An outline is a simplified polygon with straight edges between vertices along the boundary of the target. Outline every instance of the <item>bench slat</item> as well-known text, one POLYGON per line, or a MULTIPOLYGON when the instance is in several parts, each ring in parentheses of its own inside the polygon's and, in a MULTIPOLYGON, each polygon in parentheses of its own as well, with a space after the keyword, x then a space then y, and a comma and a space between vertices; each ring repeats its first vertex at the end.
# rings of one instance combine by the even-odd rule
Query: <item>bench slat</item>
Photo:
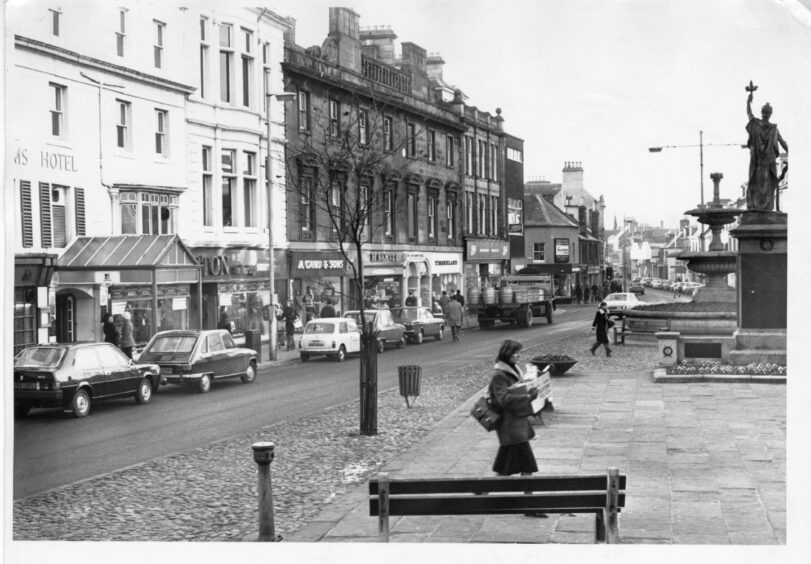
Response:
MULTIPOLYGON (((440 494, 490 492, 523 492, 527 491, 544 492, 585 491, 606 490, 608 486, 608 479, 606 475, 587 475, 585 476, 547 476, 460 478, 432 479, 395 479, 389 481, 389 490, 391 495, 406 494, 440 494)), ((378 483, 375 478, 369 481, 369 495, 378 495, 378 483)), ((626 475, 619 475, 619 489, 624 491, 626 484, 626 475)))
MULTIPOLYGON (((450 515, 522 513, 532 511, 543 511, 559 513, 594 513, 601 512, 606 508, 607 492, 597 493, 558 495, 531 494, 474 496, 470 495, 414 496, 390 496, 389 501, 389 515, 450 515)), ((370 515, 375 516, 379 514, 379 500, 374 496, 370 501, 370 515)), ((618 509, 625 506, 625 494, 619 494, 617 504, 618 509)))

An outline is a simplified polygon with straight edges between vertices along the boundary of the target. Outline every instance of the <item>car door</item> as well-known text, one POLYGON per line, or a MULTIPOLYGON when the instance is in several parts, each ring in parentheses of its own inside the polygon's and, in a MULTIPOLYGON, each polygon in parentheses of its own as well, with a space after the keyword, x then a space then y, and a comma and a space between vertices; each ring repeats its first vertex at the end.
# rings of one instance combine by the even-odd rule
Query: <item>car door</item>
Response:
POLYGON ((360 352, 360 338, 361 336, 360 329, 352 319, 347 319, 343 326, 342 331, 346 331, 347 345, 347 352, 360 352))
POLYGON ((121 395, 136 392, 140 379, 140 372, 120 350, 116 346, 100 344, 94 348, 98 355, 109 384, 109 395, 121 395))
POLYGON ((439 326, 436 319, 428 308, 421 308, 420 315, 420 322, 423 327, 425 336, 435 336, 438 334, 439 326))
POLYGON ((206 346, 206 352, 201 356, 202 364, 206 368, 200 372, 212 373, 214 377, 222 376, 224 370, 227 366, 227 352, 223 343, 222 337, 220 332, 213 332, 205 334, 206 346))
POLYGON ((248 354, 236 346, 231 335, 224 332, 221 336, 224 349, 220 371, 222 375, 235 375, 245 373, 247 366, 248 354))
MULTIPOLYGON (((105 370, 94 347, 82 347, 75 350, 74 354, 73 373, 74 371, 73 380, 77 386, 81 382, 86 382, 90 384, 92 388, 94 397, 103 397, 111 395, 113 389, 111 385, 112 375, 109 371, 105 370)), ((70 382, 68 386, 74 383, 70 382)))

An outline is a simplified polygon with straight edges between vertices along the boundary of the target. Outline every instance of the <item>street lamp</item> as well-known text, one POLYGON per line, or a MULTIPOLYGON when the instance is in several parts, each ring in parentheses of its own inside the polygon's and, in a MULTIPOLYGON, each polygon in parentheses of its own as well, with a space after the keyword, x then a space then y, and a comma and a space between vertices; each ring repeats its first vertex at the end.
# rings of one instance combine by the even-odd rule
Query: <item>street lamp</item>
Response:
MULTIPOLYGON (((700 151, 700 208, 704 208, 704 180, 703 171, 704 167, 703 158, 703 148, 706 146, 735 146, 746 149, 749 145, 736 143, 737 144, 718 144, 714 143, 706 144, 703 143, 703 131, 699 131, 700 141, 698 145, 670 145, 649 147, 648 150, 652 153, 659 153, 665 148, 690 148, 699 147, 700 151)), ((701 250, 703 251, 704 247, 703 235, 700 239, 701 250)))
POLYGON ((269 315, 269 361, 277 360, 277 329, 274 303, 275 287, 275 271, 273 227, 273 182, 271 148, 271 102, 274 97, 279 101, 284 102, 295 100, 296 94, 285 92, 276 94, 270 93, 266 94, 267 141, 266 175, 268 184, 267 210, 268 220, 269 259, 269 290, 270 294, 269 315))

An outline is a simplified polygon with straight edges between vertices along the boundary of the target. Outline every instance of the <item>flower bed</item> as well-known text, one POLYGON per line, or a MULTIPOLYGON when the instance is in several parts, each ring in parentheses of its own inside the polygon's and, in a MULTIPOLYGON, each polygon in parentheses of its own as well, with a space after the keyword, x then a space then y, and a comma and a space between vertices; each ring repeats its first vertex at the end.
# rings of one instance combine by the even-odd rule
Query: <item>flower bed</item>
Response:
POLYGON ((632 311, 659 312, 692 313, 704 312, 709 313, 736 313, 736 303, 714 302, 701 303, 687 302, 672 302, 670 303, 663 303, 635 306, 632 311))
POLYGON ((691 364, 680 363, 674 366, 667 367, 666 371, 668 375, 697 374, 745 375, 775 375, 786 376, 786 367, 772 363, 755 363, 744 366, 734 366, 717 362, 701 362, 703 363, 691 364))
POLYGON ((536 355, 529 360, 541 371, 550 365, 550 375, 561 375, 567 371, 577 363, 577 360, 566 355, 555 355, 548 354, 544 355, 536 355))

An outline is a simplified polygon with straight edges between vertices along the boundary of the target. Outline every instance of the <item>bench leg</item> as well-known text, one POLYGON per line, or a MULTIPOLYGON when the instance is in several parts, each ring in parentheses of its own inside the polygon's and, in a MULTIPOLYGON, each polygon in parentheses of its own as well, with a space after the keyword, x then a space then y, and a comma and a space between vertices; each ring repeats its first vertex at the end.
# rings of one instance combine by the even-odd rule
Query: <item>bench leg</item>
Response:
POLYGON ((389 543, 389 538, 390 527, 389 520, 389 481, 387 472, 378 474, 378 495, 379 505, 378 518, 379 542, 389 543))

